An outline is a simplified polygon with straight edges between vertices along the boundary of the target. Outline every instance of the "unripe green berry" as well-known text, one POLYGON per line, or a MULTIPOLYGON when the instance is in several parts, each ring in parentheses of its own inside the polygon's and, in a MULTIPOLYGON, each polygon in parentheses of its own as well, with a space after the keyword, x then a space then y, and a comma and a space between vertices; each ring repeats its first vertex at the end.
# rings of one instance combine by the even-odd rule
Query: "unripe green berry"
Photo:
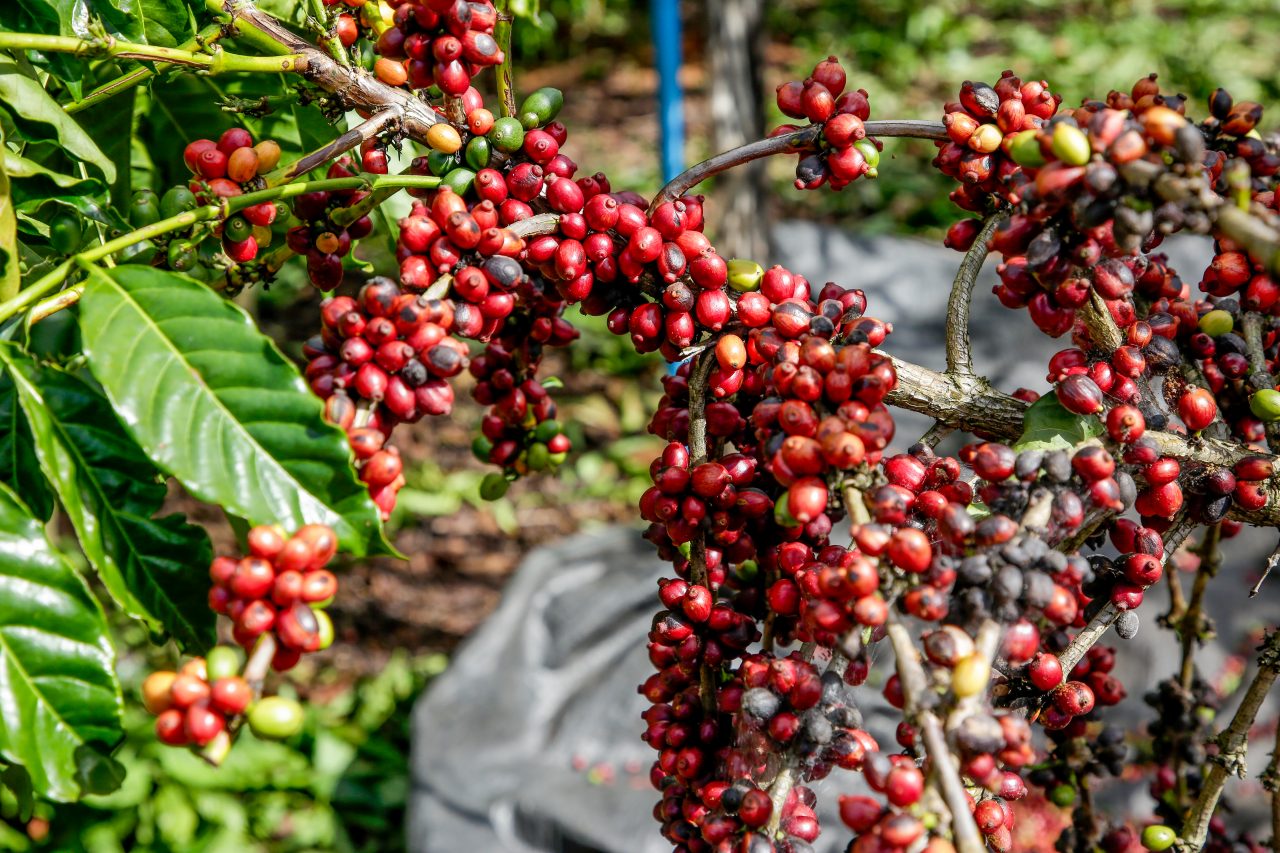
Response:
POLYGON ((1065 783, 1057 785, 1049 791, 1049 798, 1052 803, 1062 808, 1070 807, 1076 801, 1076 790, 1070 785, 1065 783))
POLYGON ((261 699, 250 708, 247 719, 252 732, 259 737, 277 740, 289 738, 301 730, 304 718, 302 707, 297 701, 279 696, 269 696, 261 699))
POLYGON ((494 501, 504 497, 509 487, 509 481, 501 472, 490 472, 483 479, 479 489, 481 498, 487 501, 494 501))
POLYGON ((1260 419, 1266 422, 1272 422, 1280 420, 1280 391, 1269 389, 1260 389, 1251 396, 1249 402, 1251 412, 1260 419))
POLYGON ((1015 163, 1021 166, 1031 168, 1042 166, 1045 162, 1039 142, 1039 130, 1024 130, 1017 134, 1009 144, 1008 153, 1015 163))
POLYGON ((1176 834, 1170 827, 1158 824, 1146 827, 1141 834, 1141 843, 1146 849, 1159 852, 1169 849, 1175 842, 1177 838, 1176 834))
POLYGON ((1199 323, 1200 330, 1211 337, 1216 337, 1231 332, 1234 327, 1234 319, 1228 311, 1221 309, 1213 309, 1200 318, 1199 323))
POLYGON ((735 258, 728 261, 727 265, 728 275, 728 282, 731 288, 739 292, 751 292, 759 289, 764 270, 760 264, 750 259, 735 258))
POLYGON ((1051 145, 1054 155, 1063 162, 1072 166, 1082 166, 1088 163, 1092 155, 1092 149, 1087 136, 1077 127, 1067 122, 1063 121, 1056 124, 1053 131, 1051 145))
POLYGON ((242 663, 242 656, 239 649, 228 645, 218 645, 209 651, 205 659, 206 670, 209 682, 213 682, 239 673, 242 663))

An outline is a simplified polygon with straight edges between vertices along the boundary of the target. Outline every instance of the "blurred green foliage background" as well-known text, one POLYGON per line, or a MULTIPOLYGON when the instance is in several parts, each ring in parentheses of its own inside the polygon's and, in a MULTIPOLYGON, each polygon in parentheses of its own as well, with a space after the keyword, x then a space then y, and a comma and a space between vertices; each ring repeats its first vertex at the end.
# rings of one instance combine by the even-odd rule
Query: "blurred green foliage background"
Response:
MULTIPOLYGON (((1134 2, 1015 0, 918 2, 914 0, 766 0, 766 90, 771 125, 783 120, 771 103, 773 85, 801 77, 822 57, 835 54, 847 65, 851 85, 869 90, 874 117, 934 118, 965 78, 993 82, 1006 67, 1027 78, 1045 78, 1069 105, 1122 87, 1155 70, 1165 90, 1188 94, 1198 115, 1213 88, 1224 85, 1237 98, 1273 103, 1280 92, 1275 46, 1280 43, 1280 13, 1270 0, 1134 2)), ((401 824, 407 787, 408 711, 419 690, 448 663, 440 654, 395 655, 381 674, 332 688, 311 711, 306 732, 287 745, 245 741, 218 772, 185 753, 161 747, 153 740, 150 719, 132 702, 130 736, 118 755, 130 775, 120 792, 70 807, 39 806, 27 815, 9 790, 0 794, 0 850, 236 852, 402 850, 401 824)), ((618 0, 515 0, 525 18, 516 27, 517 78, 539 79, 559 68, 577 84, 568 99, 605 100, 620 69, 640 70, 634 119, 647 128, 639 157, 607 136, 619 132, 602 119, 573 122, 571 143, 586 172, 601 170, 615 176, 615 186, 651 192, 659 185, 651 93, 654 85, 646 3, 618 0)), ((948 182, 927 166, 934 148, 926 143, 889 141, 877 181, 860 181, 843 193, 797 193, 789 189, 791 162, 771 163, 774 215, 830 220, 860 231, 937 235, 960 214, 947 202, 948 182)), ((570 498, 599 499, 602 491, 630 505, 646 483, 647 439, 623 439, 605 450, 582 453, 563 470, 570 498)), ((476 472, 453 475, 431 462, 413 473, 394 523, 407 526, 452 512, 475 497, 476 472)), ((658 370, 601 329, 591 329, 566 369, 623 380, 658 370)), ((689 160, 707 155, 706 127, 695 105, 705 89, 703 3, 684 2, 690 126, 689 160)), ((122 641, 136 650, 122 660, 122 676, 136 686, 156 657, 143 638, 122 625, 122 641)), ((610 401, 626 434, 642 432, 649 402, 632 390, 610 401)), ((504 531, 514 524, 514 509, 507 503, 493 509, 504 531)))

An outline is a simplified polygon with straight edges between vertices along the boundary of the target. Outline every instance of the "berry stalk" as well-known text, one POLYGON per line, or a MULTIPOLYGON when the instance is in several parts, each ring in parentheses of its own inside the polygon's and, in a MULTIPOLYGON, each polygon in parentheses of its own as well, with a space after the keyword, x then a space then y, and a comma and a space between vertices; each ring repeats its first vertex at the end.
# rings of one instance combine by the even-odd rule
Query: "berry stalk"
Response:
POLYGON ((1212 760, 1199 797, 1184 822, 1180 840, 1176 849, 1181 853, 1201 850, 1205 844, 1211 820, 1224 788, 1228 774, 1243 776, 1246 770, 1245 759, 1249 731, 1256 716, 1280 672, 1280 631, 1271 631, 1259 649, 1258 662, 1259 667, 1227 729, 1216 738, 1221 752, 1212 760))
MULTIPOLYGON (((169 66, 159 65, 155 69, 145 66, 135 69, 94 89, 82 99, 64 106, 64 110, 70 115, 88 109, 148 80, 157 74, 164 73, 169 66)), ((190 40, 179 46, 180 50, 195 51, 204 48, 221 38, 223 28, 217 24, 204 27, 190 40)))
MULTIPOLYGON (((440 179, 432 176, 402 175, 378 175, 370 178, 362 177, 341 178, 288 184, 225 199, 222 204, 206 205, 151 224, 75 255, 20 292, 16 297, 0 304, 0 323, 22 311, 61 284, 71 272, 75 264, 85 266, 136 244, 171 232, 188 228, 198 223, 215 220, 263 202, 291 198, 310 192, 350 190, 372 190, 390 188, 433 188, 439 185, 440 179)), ((59 307, 66 307, 76 301, 68 295, 68 302, 59 307)))
POLYGON ((27 33, 0 32, 0 49, 69 53, 82 57, 111 57, 189 67, 210 75, 233 72, 246 73, 302 73, 308 70, 308 59, 304 54, 296 53, 279 56, 253 56, 227 53, 216 46, 210 54, 186 49, 122 42, 111 36, 95 39, 27 33))

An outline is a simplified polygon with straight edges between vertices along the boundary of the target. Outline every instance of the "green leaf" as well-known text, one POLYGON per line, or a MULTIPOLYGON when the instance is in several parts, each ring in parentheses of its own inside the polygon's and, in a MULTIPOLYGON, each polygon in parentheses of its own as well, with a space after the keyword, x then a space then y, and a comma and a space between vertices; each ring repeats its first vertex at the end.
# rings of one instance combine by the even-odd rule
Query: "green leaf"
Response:
MULTIPOLYGON (((130 41, 171 46, 187 39, 191 31, 191 15, 182 0, 17 0, 17 4, 43 32, 56 32, 62 35, 89 36, 93 34, 92 25, 100 25, 107 33, 130 41)), ((20 11, 15 8, 6 11, 0 22, 8 23, 20 11)))
POLYGON ((47 200, 58 198, 74 204, 76 199, 82 199, 97 207, 88 197, 102 193, 106 186, 98 179, 85 179, 55 172, 38 163, 5 149, 3 153, 3 167, 11 181, 11 190, 15 206, 20 210, 30 211, 47 200))
POLYGON ((42 473, 36 456, 30 427, 18 401, 15 384, 7 373, 0 373, 0 481, 10 486, 17 493, 22 495, 39 520, 47 521, 51 517, 53 509, 53 491, 42 473))
POLYGON ((277 523, 291 531, 309 522, 333 526, 344 548, 358 556, 371 552, 394 553, 382 535, 377 512, 364 485, 354 475, 344 433, 323 419, 321 403, 297 371, 242 310, 191 278, 151 268, 124 266, 105 271, 91 266, 80 307, 81 330, 90 367, 135 439, 159 467, 178 478, 191 493, 255 524, 277 523))
MULTIPOLYGON (((16 250, 17 242, 17 222, 13 204, 10 195, 10 183, 6 170, 0 170, 0 301, 5 301, 16 296, 20 286, 21 275, 19 262, 20 258, 16 250)), ((3 129, 0 127, 0 150, 9 151, 4 144, 3 129)))
POLYGON ((82 579, 48 543, 41 524, 6 486, 0 485, 0 708, 0 753, 7 761, 23 765, 31 775, 34 789, 41 796, 60 801, 74 800, 81 792, 77 777, 79 747, 96 743, 114 744, 121 736, 122 701, 104 614, 82 579))
POLYGON ((35 453, 75 528, 83 550, 113 598, 128 614, 145 622, 152 631, 168 631, 185 650, 200 652, 213 643, 215 617, 207 606, 207 568, 213 556, 206 532, 177 515, 155 520, 151 517, 160 507, 167 491, 156 470, 120 424, 107 399, 82 380, 55 368, 41 366, 10 345, 0 346, 0 358, 16 385, 19 400, 35 436, 35 453))
POLYGON ((25 822, 30 820, 34 805, 34 795, 33 786, 30 774, 20 765, 9 765, 0 774, 0 785, 11 792, 16 800, 18 811, 17 816, 20 821, 25 822))
POLYGON ((68 156, 81 160, 98 169, 109 185, 117 179, 115 166, 88 134, 41 86, 37 81, 23 74, 12 59, 0 55, 0 101, 10 109, 15 122, 28 138, 43 139, 56 138, 68 156))
POLYGON ((129 203, 131 195, 131 153, 133 133, 133 122, 137 101, 138 89, 132 88, 78 114, 78 119, 84 126, 93 128, 95 137, 99 141, 105 156, 115 164, 117 176, 110 188, 111 198, 115 205, 122 209, 129 203))
POLYGON ((1067 449, 1104 433, 1104 427, 1099 417, 1074 414, 1065 408, 1052 392, 1042 396, 1026 410, 1024 417, 1024 432, 1012 448, 1017 451, 1036 449, 1046 450, 1067 449))

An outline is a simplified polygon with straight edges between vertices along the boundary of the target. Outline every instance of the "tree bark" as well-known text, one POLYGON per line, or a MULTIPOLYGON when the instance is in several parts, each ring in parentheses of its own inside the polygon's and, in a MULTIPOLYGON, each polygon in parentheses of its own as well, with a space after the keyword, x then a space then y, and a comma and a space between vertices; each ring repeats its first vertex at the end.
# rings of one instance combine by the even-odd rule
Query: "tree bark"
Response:
MULTIPOLYGON (((705 5, 708 33, 709 87, 713 150, 721 152, 764 136, 763 85, 763 0, 709 0, 705 5)), ((761 260, 770 256, 767 165, 760 160, 719 176, 716 189, 717 203, 707 228, 720 254, 726 258, 743 257, 761 260)))

